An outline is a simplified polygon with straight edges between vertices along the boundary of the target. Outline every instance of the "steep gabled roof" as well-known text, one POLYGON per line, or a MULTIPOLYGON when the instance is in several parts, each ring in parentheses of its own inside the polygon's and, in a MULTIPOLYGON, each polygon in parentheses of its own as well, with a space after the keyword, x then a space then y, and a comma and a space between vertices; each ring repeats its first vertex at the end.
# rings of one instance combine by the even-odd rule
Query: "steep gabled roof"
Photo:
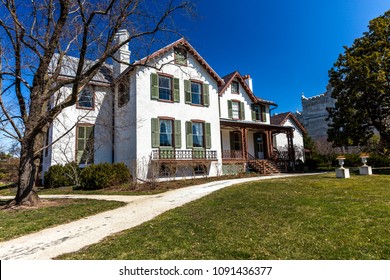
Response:
POLYGON ((274 103, 275 102, 265 100, 260 98, 256 97, 248 85, 245 81, 245 80, 240 73, 237 70, 227 75, 222 78, 224 81, 224 85, 219 86, 219 94, 221 97, 231 83, 235 80, 237 80, 241 85, 244 89, 250 98, 254 103, 259 103, 271 105, 278 105, 274 103))
POLYGON ((140 60, 133 63, 133 65, 128 67, 120 76, 120 77, 124 75, 128 72, 134 68, 132 66, 143 65, 150 61, 171 51, 176 47, 182 47, 186 49, 204 68, 217 82, 218 86, 224 85, 224 81, 212 68, 201 56, 189 43, 188 41, 182 38, 158 50, 144 58, 140 60))
POLYGON ((300 129, 305 135, 307 132, 306 130, 296 117, 290 112, 285 112, 287 113, 282 113, 275 115, 271 116, 271 117, 270 121, 272 125, 279 125, 281 126, 285 124, 288 119, 291 119, 300 129))
MULTIPOLYGON (((79 61, 79 58, 71 56, 64 56, 61 61, 60 78, 72 78, 76 76, 77 69, 79 61)), ((112 66, 106 63, 101 66, 98 71, 92 79, 91 82, 92 82, 110 85, 113 79, 112 76, 112 66)), ((57 66, 59 60, 60 54, 54 54, 49 66, 49 74, 52 74, 55 70, 57 66)), ((95 62, 91 60, 85 60, 84 65, 84 71, 91 67, 95 62)))

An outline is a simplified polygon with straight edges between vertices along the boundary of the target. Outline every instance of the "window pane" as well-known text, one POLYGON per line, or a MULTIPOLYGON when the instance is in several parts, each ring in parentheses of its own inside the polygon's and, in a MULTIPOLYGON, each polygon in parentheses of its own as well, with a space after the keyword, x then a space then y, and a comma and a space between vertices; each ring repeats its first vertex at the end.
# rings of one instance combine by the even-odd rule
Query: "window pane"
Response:
POLYGON ((199 83, 195 83, 191 82, 191 90, 192 100, 192 104, 202 104, 201 91, 201 85, 199 83))
POLYGON ((78 100, 78 106, 80 107, 89 108, 93 108, 93 92, 89 87, 85 88, 79 93, 78 100))
POLYGON ((203 123, 193 123, 192 128, 193 126, 193 146, 196 147, 204 147, 203 134, 203 123))
POLYGON ((234 93, 238 93, 238 89, 239 87, 237 82, 232 82, 231 87, 231 92, 234 93))
POLYGON ((170 100, 172 99, 171 90, 171 78, 162 76, 159 76, 159 98, 165 100, 170 100))
POLYGON ((160 120, 160 146, 172 146, 172 121, 168 120, 160 120))
POLYGON ((256 117, 256 120, 261 120, 261 114, 260 107, 259 106, 255 106, 254 109, 256 117))
POLYGON ((239 103, 237 102, 232 102, 232 118, 235 119, 239 119, 239 108, 240 110, 239 106, 239 103))

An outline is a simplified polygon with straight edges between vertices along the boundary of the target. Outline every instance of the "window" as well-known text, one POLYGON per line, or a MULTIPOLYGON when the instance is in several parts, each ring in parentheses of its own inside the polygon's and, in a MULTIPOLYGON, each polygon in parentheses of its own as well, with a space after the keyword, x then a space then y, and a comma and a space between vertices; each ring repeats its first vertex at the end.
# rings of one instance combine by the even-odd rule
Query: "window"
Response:
POLYGON ((240 93, 239 92, 239 83, 234 81, 231 83, 231 93, 236 94, 240 93))
POLYGON ((80 125, 77 127, 76 150, 76 159, 78 164, 90 164, 94 162, 94 126, 90 125, 80 125))
POLYGON ((197 148, 210 149, 211 147, 211 132, 210 123, 206 123, 202 121, 189 121, 187 122, 186 123, 186 131, 187 149, 197 148))
POLYGON ((188 104, 198 105, 205 106, 209 106, 209 85, 207 84, 203 84, 202 82, 186 80, 184 81, 185 93, 185 102, 188 104))
POLYGON ((194 174, 197 175, 206 175, 207 173, 207 167, 205 165, 201 164, 197 165, 194 168, 194 174))
POLYGON ((152 133, 152 148, 181 148, 181 121, 172 119, 164 118, 153 118, 151 123, 152 133))
POLYGON ((169 77, 164 76, 160 76, 158 77, 159 81, 159 99, 162 100, 172 100, 172 79, 169 77))
POLYGON ((196 104, 201 105, 202 103, 202 99, 201 84, 193 82, 191 82, 191 102, 192 104, 196 104))
POLYGON ((187 53, 186 49, 182 48, 174 48, 174 58, 175 64, 183 65, 187 65, 187 53))
POLYGON ((159 169, 159 176, 162 177, 169 177, 174 176, 174 175, 176 172, 176 167, 171 165, 166 164, 162 164, 159 169))
POLYGON ((172 120, 159 120, 160 128, 160 146, 168 147, 172 147, 173 146, 172 137, 172 131, 173 133, 172 124, 172 120))
POLYGON ((127 104, 127 103, 129 100, 129 87, 127 83, 123 82, 121 82, 118 86, 118 107, 122 107, 127 104))
POLYGON ((78 95, 77 107, 79 108, 86 109, 94 109, 94 93, 92 88, 88 86, 86 86, 78 95))
POLYGON ((180 102, 179 80, 180 79, 174 78, 165 74, 163 75, 159 75, 155 73, 151 73, 151 99, 159 100, 164 101, 169 101, 180 102))
POLYGON ((193 147, 204 147, 204 132, 203 123, 198 123, 194 122, 193 124, 192 122, 193 140, 193 147))
POLYGON ((240 103, 238 102, 233 101, 232 104, 232 118, 235 119, 240 119, 240 103))
POLYGON ((245 111, 244 103, 236 100, 228 100, 228 117, 232 119, 239 120, 245 120, 245 111))
POLYGON ((252 105, 252 120, 255 121, 259 121, 266 122, 266 106, 264 105, 252 105))
POLYGON ((231 132, 230 133, 230 148, 231 150, 240 151, 242 150, 242 142, 241 133, 238 131, 233 131, 231 132))

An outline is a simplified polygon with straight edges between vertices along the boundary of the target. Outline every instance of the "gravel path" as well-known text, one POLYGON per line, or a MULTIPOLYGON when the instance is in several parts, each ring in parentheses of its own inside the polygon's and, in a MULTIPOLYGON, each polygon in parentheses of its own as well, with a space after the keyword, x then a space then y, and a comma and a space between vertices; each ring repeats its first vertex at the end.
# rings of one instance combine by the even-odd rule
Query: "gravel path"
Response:
MULTIPOLYGON (((301 176, 304 174, 283 174, 277 175, 236 179, 212 182, 200 185, 188 187, 170 191, 156 195, 140 196, 120 196, 88 195, 42 195, 41 198, 83 198, 109 200, 113 200, 127 202, 126 206, 81 219, 70 223, 57 226, 24 236, 8 241, 0 243, 0 259, 3 260, 29 259, 27 260, 44 259, 51 259, 62 254, 77 251, 84 247, 98 242, 104 238, 115 233, 134 227, 152 219, 164 212, 200 198, 215 191, 238 183, 277 178, 297 176, 301 176)), ((1 200, 7 197, 0 197, 1 200)))

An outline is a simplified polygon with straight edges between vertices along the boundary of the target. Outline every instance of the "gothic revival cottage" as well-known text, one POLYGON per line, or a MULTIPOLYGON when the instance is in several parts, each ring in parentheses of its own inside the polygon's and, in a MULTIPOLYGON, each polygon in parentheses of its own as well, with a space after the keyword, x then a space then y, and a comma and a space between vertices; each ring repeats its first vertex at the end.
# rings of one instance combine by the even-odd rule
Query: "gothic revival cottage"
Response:
MULTIPOLYGON (((272 140, 274 133, 284 133, 288 140, 289 158, 284 160, 293 161, 293 128, 270 124, 270 106, 275 106, 275 103, 258 98, 254 95, 250 76, 242 76, 236 71, 222 79, 185 39, 181 39, 130 65, 130 51, 126 45, 118 51, 112 66, 107 66, 91 81, 90 85, 81 91, 76 106, 64 110, 50 129, 46 141, 49 147, 44 153, 43 170, 45 171, 53 164, 75 161, 82 166, 92 163, 109 162, 124 162, 131 170, 134 176, 142 180, 153 177, 183 177, 200 175, 215 176, 222 174, 227 167, 233 165, 263 173, 277 172, 276 166, 272 162, 276 160, 272 140)), ((74 75, 71 68, 73 58, 69 58, 69 64, 62 69, 63 76, 74 75)), ((123 29, 115 36, 118 42, 127 39, 128 33, 123 29)), ((58 94, 58 99, 67 94, 66 89, 58 94)))

